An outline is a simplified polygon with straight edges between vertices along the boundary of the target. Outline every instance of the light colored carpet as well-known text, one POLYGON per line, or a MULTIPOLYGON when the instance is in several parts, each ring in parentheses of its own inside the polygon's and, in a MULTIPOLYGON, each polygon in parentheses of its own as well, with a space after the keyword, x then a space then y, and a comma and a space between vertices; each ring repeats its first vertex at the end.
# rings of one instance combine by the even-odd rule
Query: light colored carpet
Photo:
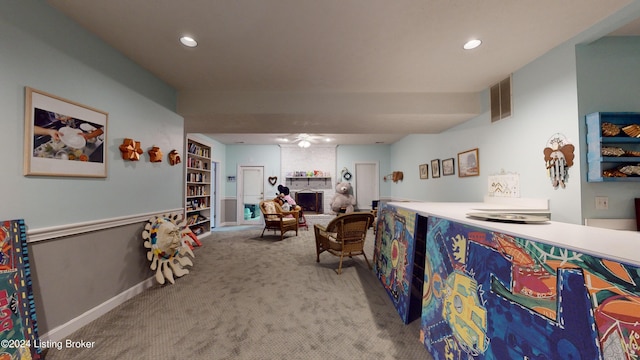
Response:
MULTIPOLYGON (((308 217, 310 231, 301 230, 298 237, 291 231, 283 241, 271 232, 260 238, 261 229, 256 227, 235 231, 216 231, 203 240, 203 246, 195 249, 194 265, 190 274, 176 280, 176 284, 163 286, 157 284, 71 335, 69 339, 95 342, 94 349, 49 349, 46 360, 105 359, 207 359, 432 359, 419 340, 419 319, 408 325, 403 324, 382 286, 361 257, 345 260, 342 275, 335 274, 339 258, 325 253, 317 264, 312 222, 327 223, 332 217, 308 217)), ((374 235, 370 230, 367 253, 370 260, 373 254, 374 235)))

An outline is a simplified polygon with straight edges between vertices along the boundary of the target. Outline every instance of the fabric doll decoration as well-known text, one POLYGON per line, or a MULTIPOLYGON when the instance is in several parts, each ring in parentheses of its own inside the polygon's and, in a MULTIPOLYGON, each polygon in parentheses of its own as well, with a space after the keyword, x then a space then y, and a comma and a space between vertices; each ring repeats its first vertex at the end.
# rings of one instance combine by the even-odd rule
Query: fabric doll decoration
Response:
POLYGON ((278 192, 278 197, 279 197, 286 203, 291 207, 295 207, 297 205, 294 199, 291 197, 289 188, 279 184, 278 188, 279 194, 278 192))
POLYGON ((543 150, 546 167, 553 187, 557 189, 558 187, 565 188, 568 175, 568 168, 573 166, 575 146, 569 143, 569 142, 563 134, 555 134, 547 143, 547 147, 543 150))

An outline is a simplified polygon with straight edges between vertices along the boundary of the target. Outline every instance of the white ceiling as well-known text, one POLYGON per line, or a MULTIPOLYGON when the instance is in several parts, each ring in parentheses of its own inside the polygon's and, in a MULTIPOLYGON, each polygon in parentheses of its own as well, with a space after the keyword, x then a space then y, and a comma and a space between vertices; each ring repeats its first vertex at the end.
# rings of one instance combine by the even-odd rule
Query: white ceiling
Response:
MULTIPOLYGON (((474 117, 479 111, 479 93, 546 52, 630 4, 634 0, 394 0, 324 0, 320 1, 282 0, 48 0, 46 1, 178 91, 178 113, 184 117, 186 131, 205 133, 224 143, 274 143, 276 137, 298 132, 330 134, 335 143, 391 143, 410 133, 437 133, 474 117), (185 48, 177 40, 182 33, 194 37, 200 44, 194 49, 185 48), (472 38, 482 38, 483 46, 471 51, 462 50, 463 43, 472 38)), ((621 29, 619 35, 637 34, 637 28, 621 29)))

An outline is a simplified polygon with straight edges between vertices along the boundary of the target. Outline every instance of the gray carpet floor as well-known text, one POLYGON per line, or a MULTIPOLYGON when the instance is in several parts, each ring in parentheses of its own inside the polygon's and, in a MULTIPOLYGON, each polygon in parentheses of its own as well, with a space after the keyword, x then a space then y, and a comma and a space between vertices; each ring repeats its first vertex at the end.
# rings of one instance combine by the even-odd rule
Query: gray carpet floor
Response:
MULTIPOLYGON (((313 223, 329 223, 329 216, 308 217, 310 230, 301 229, 298 236, 290 231, 282 241, 270 231, 260 238, 261 228, 247 227, 219 229, 203 240, 203 246, 195 249, 194 265, 189 273, 171 285, 155 285, 69 336, 73 340, 95 341, 93 349, 49 349, 45 355, 46 360, 103 359, 181 359, 432 359, 419 340, 419 320, 404 325, 382 286, 361 257, 345 260, 342 275, 336 273, 339 258, 327 253, 321 255, 320 263, 316 263, 313 223)), ((367 256, 372 260, 374 235, 371 230, 367 237, 367 256)))

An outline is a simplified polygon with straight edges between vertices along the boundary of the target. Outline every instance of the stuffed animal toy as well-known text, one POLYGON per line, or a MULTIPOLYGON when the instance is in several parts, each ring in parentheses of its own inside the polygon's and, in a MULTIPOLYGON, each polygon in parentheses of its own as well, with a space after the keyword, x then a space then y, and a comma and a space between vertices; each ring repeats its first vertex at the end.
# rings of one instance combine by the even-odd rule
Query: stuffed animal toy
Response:
POLYGON ((290 190, 287 186, 279 185, 278 188, 279 194, 278 192, 278 197, 279 197, 287 203, 292 206, 296 206, 296 202, 290 194, 290 190))
POLYGON ((278 189, 277 197, 273 200, 276 202, 284 209, 282 210, 288 211, 296 207, 296 203, 294 199, 290 196, 290 192, 289 188, 279 184, 278 189))
POLYGON ((346 209, 345 213, 349 213, 354 212, 354 207, 356 204, 355 198, 352 193, 352 188, 350 182, 338 182, 335 188, 336 192, 331 201, 330 205, 333 212, 339 213, 342 207, 346 209))

